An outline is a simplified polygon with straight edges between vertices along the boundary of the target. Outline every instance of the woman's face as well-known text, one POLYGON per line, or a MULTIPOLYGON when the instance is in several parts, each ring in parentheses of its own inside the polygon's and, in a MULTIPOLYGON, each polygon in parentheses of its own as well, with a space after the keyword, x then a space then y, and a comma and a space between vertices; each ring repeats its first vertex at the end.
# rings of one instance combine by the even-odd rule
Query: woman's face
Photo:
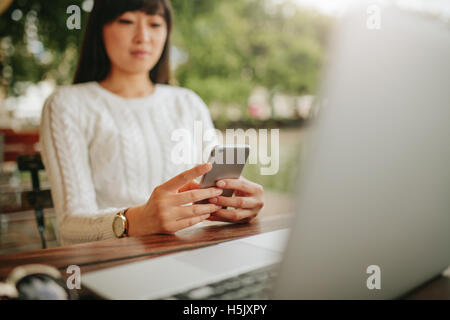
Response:
POLYGON ((126 12, 110 23, 104 26, 103 31, 103 37, 106 50, 111 63, 111 67, 127 73, 148 73, 156 64, 159 60, 162 54, 167 35, 167 26, 163 17, 158 15, 149 15, 140 11, 135 11, 131 12, 126 12))

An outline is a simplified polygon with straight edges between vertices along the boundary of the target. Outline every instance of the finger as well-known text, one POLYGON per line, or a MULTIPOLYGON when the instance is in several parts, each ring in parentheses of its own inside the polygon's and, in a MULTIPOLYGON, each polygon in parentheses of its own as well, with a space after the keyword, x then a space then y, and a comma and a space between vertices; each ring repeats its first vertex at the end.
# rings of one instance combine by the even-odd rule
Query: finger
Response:
POLYGON ((198 177, 201 176, 211 170, 212 166, 210 163, 204 163, 206 164, 199 165, 193 168, 183 172, 161 185, 162 188, 169 191, 176 191, 183 187, 186 184, 198 177))
POLYGON ((207 214, 205 215, 188 218, 183 219, 173 222, 170 228, 175 232, 188 227, 192 226, 209 218, 211 214, 207 214))
POLYGON ((219 197, 210 198, 209 201, 211 203, 222 206, 227 206, 237 208, 242 208, 247 209, 258 208, 262 207, 260 201, 257 199, 253 197, 231 197, 217 196, 219 197))
POLYGON ((246 219, 252 219, 257 216, 257 212, 253 211, 255 210, 241 209, 232 210, 226 209, 220 209, 214 213, 214 216, 221 219, 220 221, 232 222, 236 222, 243 221, 246 219))
POLYGON ((245 179, 223 179, 216 182, 217 187, 227 189, 232 189, 241 191, 252 194, 257 194, 262 193, 262 187, 259 185, 245 179))
POLYGON ((181 204, 193 203, 202 200, 218 196, 223 193, 223 189, 216 188, 212 187, 214 188, 201 189, 191 190, 176 194, 172 196, 171 196, 169 201, 175 205, 183 205, 181 204))
POLYGON ((193 180, 183 186, 177 191, 179 192, 183 192, 191 190, 197 189, 199 188, 199 184, 193 180))
POLYGON ((223 218, 218 216, 212 215, 206 220, 212 221, 216 221, 232 223, 246 223, 252 220, 255 217, 251 217, 243 219, 239 221, 231 221, 228 219, 223 218))
POLYGON ((197 216, 200 216, 218 211, 218 210, 222 208, 213 204, 196 204, 198 205, 193 205, 180 207, 176 208, 172 213, 174 218, 178 220, 197 216))

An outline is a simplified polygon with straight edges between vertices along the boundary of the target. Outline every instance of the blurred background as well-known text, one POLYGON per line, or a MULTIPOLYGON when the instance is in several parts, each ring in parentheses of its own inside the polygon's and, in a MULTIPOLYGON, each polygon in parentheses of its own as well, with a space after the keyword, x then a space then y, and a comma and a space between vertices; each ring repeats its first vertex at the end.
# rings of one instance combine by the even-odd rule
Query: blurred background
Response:
MULTIPOLYGON (((322 68, 326 62, 326 50, 334 24, 357 0, 171 0, 175 16, 171 53, 172 85, 190 88, 199 94, 209 107, 216 128, 223 130, 227 128, 273 128, 280 129, 280 169, 276 175, 260 176, 260 164, 248 165, 242 175, 263 185, 266 195, 263 215, 288 212, 292 209, 292 191, 301 155, 303 142, 317 99, 322 68)), ((93 0, 0 0, 0 249, 0 253, 39 249, 41 244, 32 203, 23 196, 32 189, 31 173, 17 165, 18 155, 39 152, 39 136, 38 131, 43 103, 57 86, 72 83, 87 17, 93 6, 93 0), (67 21, 71 14, 66 12, 70 5, 77 5, 81 12, 80 29, 68 30, 67 21)), ((381 5, 393 5, 448 23, 450 19, 449 1, 445 0, 371 1, 381 5)), ((54 212, 48 207, 45 211, 44 233, 48 247, 57 246, 54 212)), ((50 189, 43 169, 37 172, 41 189, 50 189)))

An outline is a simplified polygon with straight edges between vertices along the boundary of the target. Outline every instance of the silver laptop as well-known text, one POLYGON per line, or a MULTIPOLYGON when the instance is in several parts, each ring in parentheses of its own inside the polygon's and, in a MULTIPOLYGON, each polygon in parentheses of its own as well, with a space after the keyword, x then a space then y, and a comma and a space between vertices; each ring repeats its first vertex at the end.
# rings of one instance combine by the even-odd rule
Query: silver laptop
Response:
POLYGON ((322 92, 323 102, 306 148, 299 179, 297 212, 291 230, 282 230, 95 272, 82 275, 82 284, 102 296, 111 299, 207 299, 233 299, 265 297, 279 299, 389 299, 399 297, 443 272, 450 264, 450 35, 449 28, 434 21, 387 9, 382 11, 381 30, 371 30, 366 27, 367 12, 348 16, 336 30, 330 65, 327 69, 322 92))

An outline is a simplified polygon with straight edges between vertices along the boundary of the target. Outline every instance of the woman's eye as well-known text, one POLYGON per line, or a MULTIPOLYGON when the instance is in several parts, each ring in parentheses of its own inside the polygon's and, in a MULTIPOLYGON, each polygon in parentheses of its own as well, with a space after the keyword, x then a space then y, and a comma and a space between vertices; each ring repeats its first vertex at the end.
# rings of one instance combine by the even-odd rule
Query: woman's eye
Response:
POLYGON ((151 24, 151 26, 156 28, 161 26, 161 24, 158 24, 154 23, 156 24, 151 24))
POLYGON ((130 20, 126 19, 119 19, 119 23, 128 24, 134 23, 130 20))

